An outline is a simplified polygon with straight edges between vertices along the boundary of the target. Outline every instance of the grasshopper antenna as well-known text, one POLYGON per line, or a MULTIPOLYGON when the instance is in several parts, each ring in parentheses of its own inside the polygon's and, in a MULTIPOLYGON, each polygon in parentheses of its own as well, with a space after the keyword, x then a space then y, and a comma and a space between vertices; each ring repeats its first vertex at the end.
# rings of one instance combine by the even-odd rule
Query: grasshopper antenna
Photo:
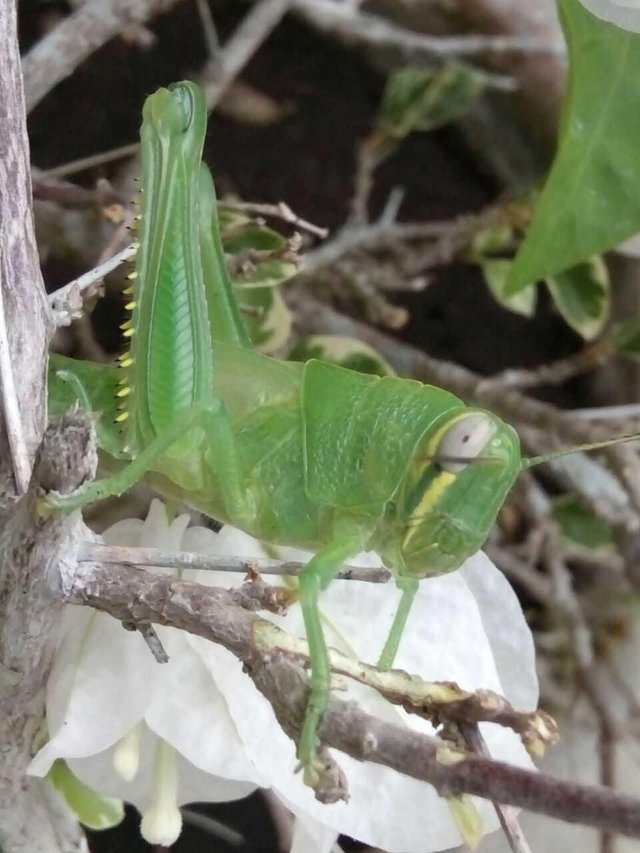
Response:
POLYGON ((586 452, 633 441, 640 441, 640 433, 633 433, 606 440, 578 445, 541 455, 530 457, 524 457, 521 462, 521 470, 525 470, 543 463, 578 452, 586 452))

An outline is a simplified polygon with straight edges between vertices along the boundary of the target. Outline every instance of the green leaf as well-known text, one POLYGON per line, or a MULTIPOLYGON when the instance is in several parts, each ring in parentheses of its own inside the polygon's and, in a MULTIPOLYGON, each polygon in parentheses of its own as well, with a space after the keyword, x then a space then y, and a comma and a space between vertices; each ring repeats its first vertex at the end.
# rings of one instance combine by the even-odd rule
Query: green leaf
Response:
POLYGON ((402 139, 414 130, 427 131, 444 125, 461 117, 467 112, 484 88, 476 74, 466 68, 450 65, 437 70, 412 66, 408 66, 395 72, 389 77, 383 96, 377 125, 387 135, 396 139, 402 139))
POLYGON ((50 769, 46 779, 63 798, 82 824, 90 829, 99 830, 110 828, 119 824, 124 819, 124 808, 122 800, 101 795, 86 785, 74 775, 65 761, 57 758, 50 769))
POLYGON ((291 315, 276 287, 297 273, 298 263, 288 240, 282 235, 257 220, 252 220, 241 213, 225 210, 220 211, 223 249, 229 260, 229 267, 236 297, 254 348, 262 353, 272 353, 286 343, 291 329, 291 315))
POLYGON ((513 225, 506 223, 497 223, 481 230, 473 237, 470 254, 474 258, 478 258, 506 251, 512 247, 514 243, 514 229, 513 225))
POLYGON ((526 288, 512 295, 508 294, 507 285, 512 261, 498 258, 486 258, 479 262, 486 283, 494 298, 504 307, 513 312, 529 318, 534 315, 536 307, 537 285, 533 284, 526 288))
POLYGON ((223 231, 222 235, 223 247, 226 254, 233 255, 251 250, 258 251, 285 251, 288 247, 288 242, 286 238, 274 230, 256 222, 247 222, 240 228, 223 231))
POLYGON ((222 208, 218 204, 218 219, 219 227, 224 240, 224 234, 248 223, 251 222, 251 219, 247 214, 240 211, 228 208, 222 208))
POLYGON ((586 340, 592 340, 597 337, 608 317, 610 305, 610 290, 607 270, 601 258, 595 257, 553 277, 548 279, 546 283, 558 310, 568 324, 586 340))
POLYGON ((582 506, 574 495, 566 495, 554 500, 552 514, 564 538, 580 546, 591 550, 613 546, 614 538, 612 530, 608 525, 582 506))
POLYGON ((268 259, 248 262, 246 268, 232 276, 233 283, 236 287, 236 295, 239 296, 239 291, 250 289, 255 289, 273 288, 294 276, 298 270, 298 266, 295 262, 277 259, 268 259))
POLYGON ((610 249, 640 230, 640 173, 638 112, 640 101, 640 37, 595 18, 576 0, 558 0, 570 56, 570 76, 565 103, 558 151, 526 238, 521 247, 511 272, 509 288, 513 294, 531 283, 556 274, 592 256, 610 249))
POLYGON ((291 314, 278 290, 274 287, 262 287, 248 289, 236 288, 236 295, 241 312, 254 348, 258 351, 264 353, 271 353, 283 346, 289 338, 292 320, 291 314))
POLYGON ((620 355, 625 356, 634 360, 640 360, 640 320, 634 318, 617 324, 611 331, 608 336, 608 341, 612 348, 620 355))
POLYGON ((288 360, 301 361, 307 361, 314 358, 319 359, 367 374, 383 376, 392 376, 396 374, 389 364, 372 348, 358 339, 331 335, 313 335, 301 339, 291 351, 288 356, 288 360))
POLYGON ((241 221, 236 216, 233 227, 224 228, 222 232, 223 249, 230 260, 229 265, 233 282, 240 287, 273 287, 292 277, 299 270, 296 258, 290 248, 289 241, 282 235, 259 222, 248 220, 241 221))

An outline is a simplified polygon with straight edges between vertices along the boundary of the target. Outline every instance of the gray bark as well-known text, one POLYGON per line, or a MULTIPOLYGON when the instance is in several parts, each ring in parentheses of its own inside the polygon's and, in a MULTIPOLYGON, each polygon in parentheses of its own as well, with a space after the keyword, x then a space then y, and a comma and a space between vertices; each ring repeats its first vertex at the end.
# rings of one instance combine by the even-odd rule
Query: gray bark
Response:
MULTIPOLYGON (((54 487, 67 491, 88 475, 96 454, 90 454, 78 473, 70 453, 61 454, 55 430, 40 450, 40 461, 29 492, 23 497, 33 462, 44 432, 46 418, 45 369, 51 318, 40 273, 31 212, 31 188, 24 102, 13 0, 0 0, 0 280, 4 323, 0 323, 0 349, 5 355, 0 364, 0 387, 3 405, 0 420, 0 847, 4 853, 63 853, 81 849, 81 833, 66 819, 60 823, 61 807, 52 810, 42 783, 29 780, 24 773, 30 758, 34 735, 42 720, 45 681, 52 655, 55 623, 62 605, 48 583, 47 568, 69 548, 79 533, 79 519, 39 521, 33 511, 39 479, 54 487)), ((81 424, 76 429, 75 449, 85 454, 90 429, 81 424)))

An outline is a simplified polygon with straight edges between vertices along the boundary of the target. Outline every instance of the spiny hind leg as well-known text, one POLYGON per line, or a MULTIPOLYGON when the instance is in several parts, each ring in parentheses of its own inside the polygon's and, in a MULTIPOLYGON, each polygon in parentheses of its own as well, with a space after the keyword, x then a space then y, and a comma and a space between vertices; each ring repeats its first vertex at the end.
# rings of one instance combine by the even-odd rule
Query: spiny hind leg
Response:
POLYGON ((242 489, 237 448, 226 411, 221 401, 215 399, 205 403, 199 403, 181 412, 174 422, 163 433, 159 435, 120 471, 102 479, 86 484, 71 494, 61 495, 50 493, 39 501, 38 510, 41 515, 49 515, 57 512, 68 513, 103 498, 120 495, 137 483, 186 431, 198 426, 202 428, 214 459, 220 463, 221 479, 224 499, 228 506, 230 516, 241 521, 250 513, 252 504, 242 489))
POLYGON ((327 587, 343 563, 360 550, 360 537, 348 536, 337 538, 317 552, 302 571, 299 581, 299 595, 308 643, 311 672, 310 691, 297 751, 297 756, 304 773, 304 782, 312 787, 317 787, 321 762, 317 752, 317 730, 329 700, 331 671, 328 651, 324 637, 318 605, 319 593, 327 587))

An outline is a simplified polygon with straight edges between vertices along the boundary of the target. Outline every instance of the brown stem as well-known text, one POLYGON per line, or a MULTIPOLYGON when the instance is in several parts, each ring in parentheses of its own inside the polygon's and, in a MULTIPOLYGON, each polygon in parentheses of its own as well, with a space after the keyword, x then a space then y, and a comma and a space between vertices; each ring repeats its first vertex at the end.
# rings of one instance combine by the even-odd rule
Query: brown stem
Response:
MULTIPOLYGON (((443 743, 408 728, 384 722, 362 711, 356 704, 333 699, 320 730, 322 742, 361 760, 376 762, 433 785, 441 795, 475 794, 499 803, 518 806, 558 818, 640 838, 640 800, 603 787, 574 784, 486 758, 459 753, 456 760, 443 760, 443 743)), ((224 645, 241 660, 257 687, 271 703, 283 730, 293 738, 298 736, 308 697, 308 679, 304 665, 286 650, 256 642, 260 617, 238 605, 228 591, 177 580, 167 575, 153 575, 141 570, 132 571, 112 564, 107 567, 97 565, 78 567, 69 591, 69 601, 94 607, 124 621, 144 621, 177 627, 224 645)), ((344 794, 344 782, 333 760, 327 754, 325 801, 333 801, 344 794)))

